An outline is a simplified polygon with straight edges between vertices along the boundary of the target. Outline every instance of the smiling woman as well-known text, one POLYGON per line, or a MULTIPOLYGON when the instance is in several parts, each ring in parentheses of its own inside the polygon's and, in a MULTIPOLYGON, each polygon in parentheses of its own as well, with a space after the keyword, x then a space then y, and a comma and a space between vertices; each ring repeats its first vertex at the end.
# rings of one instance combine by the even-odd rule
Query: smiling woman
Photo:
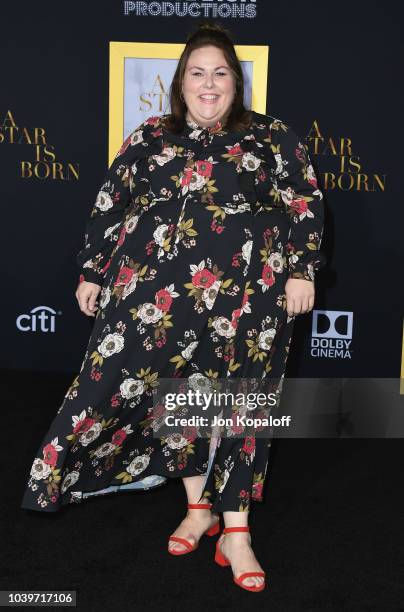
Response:
POLYGON ((222 50, 212 45, 201 48, 195 49, 190 56, 184 76, 182 91, 182 97, 188 109, 187 117, 204 127, 214 124, 220 119, 224 121, 231 107, 235 94, 235 87, 236 79, 229 65, 223 63, 224 58, 222 50))
POLYGON ((295 315, 313 308, 315 271, 324 263, 319 249, 323 230, 322 196, 307 151, 294 131, 279 119, 245 109, 242 70, 229 36, 218 26, 200 27, 188 40, 171 84, 169 114, 149 117, 127 137, 107 173, 88 220, 84 246, 77 256, 81 278, 75 294, 83 313, 96 318, 80 372, 73 381, 33 461, 22 507, 50 512, 58 510, 62 504, 81 502, 86 494, 112 486, 131 484, 153 477, 182 478, 187 496, 187 515, 169 539, 168 551, 175 556, 195 551, 202 534, 213 535, 219 531, 219 512, 223 513, 225 529, 217 544, 215 560, 221 565, 231 564, 236 583, 245 590, 263 590, 265 575, 252 550, 248 522, 252 502, 262 502, 272 436, 256 436, 254 427, 242 429, 235 423, 204 437, 192 419, 196 409, 189 403, 172 413, 188 422, 181 430, 159 436, 160 404, 154 405, 153 392, 165 378, 213 393, 221 379, 246 379, 264 382, 279 399, 290 346, 295 315))

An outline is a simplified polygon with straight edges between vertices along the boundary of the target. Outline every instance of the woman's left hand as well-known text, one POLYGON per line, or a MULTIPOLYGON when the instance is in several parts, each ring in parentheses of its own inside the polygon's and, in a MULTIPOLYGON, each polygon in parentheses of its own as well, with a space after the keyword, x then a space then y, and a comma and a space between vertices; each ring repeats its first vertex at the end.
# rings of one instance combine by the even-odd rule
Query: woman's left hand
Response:
POLYGON ((310 280, 289 278, 285 284, 286 304, 286 309, 289 316, 292 316, 306 313, 312 310, 314 305, 315 293, 314 282, 310 280))

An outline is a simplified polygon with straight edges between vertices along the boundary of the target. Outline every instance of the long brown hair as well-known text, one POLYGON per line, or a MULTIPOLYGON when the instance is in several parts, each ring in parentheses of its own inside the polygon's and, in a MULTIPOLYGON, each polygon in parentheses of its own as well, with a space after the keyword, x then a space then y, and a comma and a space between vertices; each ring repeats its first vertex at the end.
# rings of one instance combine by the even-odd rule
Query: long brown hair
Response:
POLYGON ((252 117, 251 112, 244 107, 244 79, 240 63, 237 56, 228 30, 214 22, 203 21, 194 32, 188 36, 185 47, 180 58, 171 84, 169 97, 171 113, 164 120, 164 127, 174 133, 181 132, 185 126, 187 106, 180 96, 185 69, 189 57, 192 51, 208 45, 215 46, 222 50, 228 64, 235 78, 236 90, 232 105, 226 120, 226 129, 238 131, 250 128, 252 117))

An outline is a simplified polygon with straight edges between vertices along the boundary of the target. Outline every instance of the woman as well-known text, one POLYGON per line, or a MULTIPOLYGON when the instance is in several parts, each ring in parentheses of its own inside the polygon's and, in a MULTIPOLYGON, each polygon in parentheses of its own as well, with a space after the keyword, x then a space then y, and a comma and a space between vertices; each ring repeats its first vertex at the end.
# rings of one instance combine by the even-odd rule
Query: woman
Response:
POLYGON ((312 310, 314 302, 314 273, 325 263, 320 248, 323 229, 323 201, 307 151, 293 130, 277 118, 245 110, 242 70, 229 37, 219 26, 202 25, 188 40, 178 64, 170 90, 171 114, 149 117, 124 142, 106 176, 88 222, 85 246, 78 256, 81 273, 76 295, 82 312, 96 318, 81 369, 71 385, 33 463, 22 507, 53 512, 65 504, 82 501, 84 493, 142 480, 153 475, 183 478, 188 504, 187 515, 169 539, 169 553, 184 554, 194 551, 202 534, 213 535, 218 532, 219 511, 223 513, 225 528, 217 543, 215 560, 222 565, 231 564, 235 582, 245 590, 263 590, 265 575, 252 550, 248 522, 251 500, 262 501, 262 490, 267 469, 270 438, 227 435, 220 437, 198 437, 198 431, 189 427, 180 434, 152 438, 157 418, 150 399, 160 378, 178 378, 209 385, 222 378, 273 378, 282 382, 295 316, 312 310))

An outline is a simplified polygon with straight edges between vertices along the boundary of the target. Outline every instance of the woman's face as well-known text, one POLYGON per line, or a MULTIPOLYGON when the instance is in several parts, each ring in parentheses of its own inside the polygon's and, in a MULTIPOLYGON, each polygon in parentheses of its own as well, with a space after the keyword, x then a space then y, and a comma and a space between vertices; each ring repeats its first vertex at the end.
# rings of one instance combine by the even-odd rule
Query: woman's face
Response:
POLYGON ((203 127, 211 126, 225 117, 231 107, 235 93, 235 79, 232 72, 227 63, 222 50, 214 46, 210 45, 192 51, 188 59, 185 70, 182 89, 185 102, 188 110, 187 116, 203 127))

